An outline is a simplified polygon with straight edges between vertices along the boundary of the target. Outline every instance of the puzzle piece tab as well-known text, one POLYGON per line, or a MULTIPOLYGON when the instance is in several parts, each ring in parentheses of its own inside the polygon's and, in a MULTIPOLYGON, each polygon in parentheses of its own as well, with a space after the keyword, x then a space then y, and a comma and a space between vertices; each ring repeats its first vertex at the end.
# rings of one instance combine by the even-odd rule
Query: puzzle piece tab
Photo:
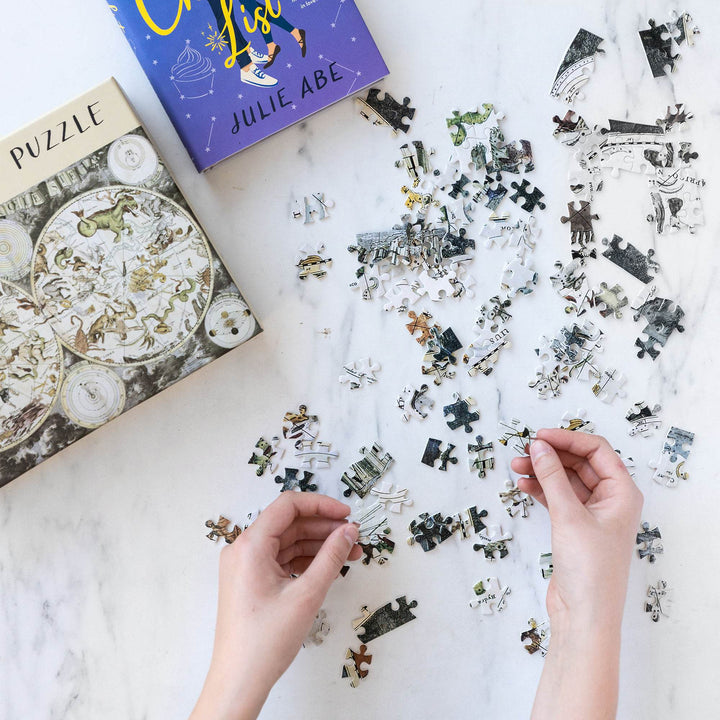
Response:
POLYGON ((361 679, 365 678, 369 674, 369 669, 363 666, 372 664, 372 655, 367 654, 367 646, 361 643, 359 651, 355 651, 348 647, 346 653, 346 661, 342 670, 341 678, 350 678, 350 685, 354 688, 358 687, 361 679))
POLYGON ((507 603, 507 599, 510 594, 510 588, 506 586, 501 586, 497 577, 489 577, 476 583, 473 587, 475 597, 469 604, 471 608, 479 607, 483 615, 491 615, 495 612, 502 612, 505 608, 507 603))
POLYGON ((453 415, 454 419, 446 421, 447 425, 451 430, 455 430, 463 426, 466 432, 473 432, 472 423, 479 420, 480 416, 478 412, 470 412, 470 406, 475 404, 472 398, 468 398, 462 399, 458 393, 453 393, 454 402, 448 405, 443 407, 443 416, 453 415))
POLYGON ((348 498, 353 491, 362 499, 384 474, 394 460, 389 453, 383 453, 382 447, 378 443, 374 443, 370 449, 363 447, 359 450, 363 457, 358 461, 352 464, 348 470, 343 473, 341 480, 347 487, 343 494, 348 498))
POLYGON ((513 181, 510 186, 515 190, 514 194, 510 195, 510 200, 515 203, 521 205, 522 209, 529 213, 533 212, 536 207, 539 207, 542 211, 546 206, 542 199, 545 194, 536 187, 529 191, 531 185, 527 179, 523 179, 520 185, 513 181))

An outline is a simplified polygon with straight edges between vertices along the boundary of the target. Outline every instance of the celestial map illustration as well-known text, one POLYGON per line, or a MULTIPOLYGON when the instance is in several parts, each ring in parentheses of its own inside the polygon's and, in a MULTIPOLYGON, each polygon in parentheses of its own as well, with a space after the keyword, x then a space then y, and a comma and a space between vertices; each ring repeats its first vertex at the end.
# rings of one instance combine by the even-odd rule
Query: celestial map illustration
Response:
POLYGON ((251 336, 256 326, 255 319, 245 302, 236 294, 226 293, 217 296, 210 306, 205 317, 204 327, 207 334, 216 345, 223 348, 232 348, 238 345, 251 336))
POLYGON ((0 223, 0 277, 9 280, 18 280, 28 273, 32 256, 32 241, 28 233, 23 226, 16 222, 10 220, 2 219, 0 223))
POLYGON ((42 311, 62 341, 74 352, 86 359, 109 365, 129 365, 143 363, 169 354, 187 340, 202 322, 212 292, 213 273, 210 249, 206 238, 192 217, 181 207, 166 197, 151 190, 124 186, 111 186, 82 193, 64 206, 52 217, 40 234, 33 253, 31 276, 33 291, 42 311))
POLYGON ((68 371, 61 392, 61 400, 63 408, 69 419, 82 427, 91 428, 99 427, 118 415, 123 411, 126 397, 124 383, 112 369, 85 361, 76 364, 68 371))
POLYGON ((159 164, 158 156, 151 144, 146 138, 133 134, 128 134, 114 141, 108 149, 107 161, 110 172, 121 182, 128 185, 137 185, 145 182, 153 177, 157 173, 159 164))
POLYGON ((62 377, 62 350, 49 324, 40 312, 33 299, 22 289, 8 282, 0 281, 0 452, 5 450, 25 440, 43 423, 53 406, 62 377))

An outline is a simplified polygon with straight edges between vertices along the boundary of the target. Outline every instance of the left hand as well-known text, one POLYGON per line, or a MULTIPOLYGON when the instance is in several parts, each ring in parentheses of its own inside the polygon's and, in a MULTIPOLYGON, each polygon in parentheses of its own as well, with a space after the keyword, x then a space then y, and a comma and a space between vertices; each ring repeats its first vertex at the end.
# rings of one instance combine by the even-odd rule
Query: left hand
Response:
POLYGON ((221 551, 218 609, 214 648, 208 678, 190 720, 205 718, 236 720, 257 717, 270 689, 291 663, 306 637, 332 583, 347 560, 358 559, 363 553, 357 544, 358 527, 346 521, 350 508, 340 501, 321 495, 288 491, 281 494, 234 543, 221 551))

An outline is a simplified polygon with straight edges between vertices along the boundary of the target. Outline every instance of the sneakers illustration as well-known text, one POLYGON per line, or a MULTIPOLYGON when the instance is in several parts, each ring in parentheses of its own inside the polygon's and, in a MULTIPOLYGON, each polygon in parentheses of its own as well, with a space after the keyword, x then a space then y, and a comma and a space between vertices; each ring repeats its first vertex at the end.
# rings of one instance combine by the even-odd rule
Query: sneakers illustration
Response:
POLYGON ((257 65, 261 65, 269 61, 269 56, 257 51, 250 45, 247 50, 249 56, 252 62, 257 65))
POLYGON ((246 70, 241 68, 241 81, 254 86, 263 87, 270 87, 275 85, 279 82, 277 79, 267 75, 254 64, 253 64, 246 70))

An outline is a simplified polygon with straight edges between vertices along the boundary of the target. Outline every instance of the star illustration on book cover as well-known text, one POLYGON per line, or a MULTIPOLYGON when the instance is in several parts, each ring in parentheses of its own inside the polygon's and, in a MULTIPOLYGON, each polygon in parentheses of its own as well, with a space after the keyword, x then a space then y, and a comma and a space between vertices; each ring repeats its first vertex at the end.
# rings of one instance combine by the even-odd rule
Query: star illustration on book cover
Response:
POLYGON ((365 87, 387 74, 387 69, 353 0, 124 0, 113 0, 114 14, 199 170, 207 169, 219 161, 365 87))

